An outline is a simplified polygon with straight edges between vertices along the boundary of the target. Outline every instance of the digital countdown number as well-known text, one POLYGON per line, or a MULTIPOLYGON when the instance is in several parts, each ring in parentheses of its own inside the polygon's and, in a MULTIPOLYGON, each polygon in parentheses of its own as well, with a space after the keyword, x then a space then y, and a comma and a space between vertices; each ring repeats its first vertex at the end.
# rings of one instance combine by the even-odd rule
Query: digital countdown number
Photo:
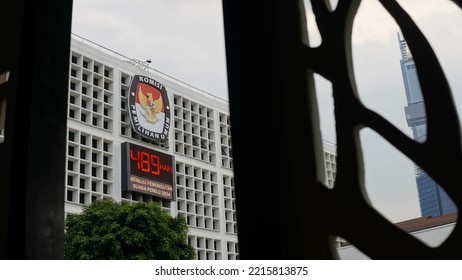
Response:
POLYGON ((174 175, 173 168, 174 160, 172 156, 127 142, 122 144, 122 180, 123 190, 126 190, 143 193, 172 200, 174 199, 174 185, 173 181, 174 175))
POLYGON ((139 171, 141 171, 149 174, 160 175, 160 161, 159 156, 145 152, 141 152, 137 150, 130 149, 130 159, 132 162, 136 162, 138 172, 139 171))

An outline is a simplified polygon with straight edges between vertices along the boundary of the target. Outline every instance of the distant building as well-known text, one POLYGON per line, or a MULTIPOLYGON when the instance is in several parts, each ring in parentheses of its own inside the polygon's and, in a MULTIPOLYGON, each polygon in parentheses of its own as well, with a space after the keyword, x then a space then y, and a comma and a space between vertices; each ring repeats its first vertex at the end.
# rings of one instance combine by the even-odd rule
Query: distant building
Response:
POLYGON ((323 142, 324 155, 325 167, 325 183, 327 187, 332 188, 334 187, 334 183, 336 178, 337 169, 337 165, 336 158, 337 158, 336 145, 332 143, 325 140, 323 142))
MULTIPOLYGON (((457 213, 450 214, 444 215, 437 217, 426 216, 400 222, 394 225, 431 247, 436 247, 440 245, 449 237, 455 226, 457 219, 457 213)), ((340 259, 353 260, 363 260, 370 258, 355 247, 355 246, 344 240, 338 239, 337 249, 340 259)))
MULTIPOLYGON (((417 71, 412 55, 408 50, 406 41, 398 35, 398 39, 401 52, 401 59, 400 61, 407 102, 408 105, 405 108, 405 113, 408 126, 412 129, 414 141, 425 142, 427 135, 427 126, 426 115, 422 93, 418 78, 417 71)), ((422 216, 430 215, 434 217, 451 213, 457 212, 457 208, 446 192, 426 173, 419 167, 415 165, 415 171, 416 181, 419 198, 419 202, 422 216)))

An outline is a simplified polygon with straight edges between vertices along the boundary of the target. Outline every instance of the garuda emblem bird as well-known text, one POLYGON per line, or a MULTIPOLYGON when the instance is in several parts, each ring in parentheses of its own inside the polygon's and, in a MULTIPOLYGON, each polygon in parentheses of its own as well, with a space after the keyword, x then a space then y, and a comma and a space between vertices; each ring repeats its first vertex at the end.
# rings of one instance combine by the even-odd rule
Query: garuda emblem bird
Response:
POLYGON ((139 104, 145 110, 141 112, 148 122, 153 123, 157 122, 158 120, 157 114, 163 111, 163 102, 162 98, 158 93, 157 95, 158 99, 154 99, 154 94, 150 92, 145 93, 143 92, 141 87, 140 86, 138 93, 139 104))

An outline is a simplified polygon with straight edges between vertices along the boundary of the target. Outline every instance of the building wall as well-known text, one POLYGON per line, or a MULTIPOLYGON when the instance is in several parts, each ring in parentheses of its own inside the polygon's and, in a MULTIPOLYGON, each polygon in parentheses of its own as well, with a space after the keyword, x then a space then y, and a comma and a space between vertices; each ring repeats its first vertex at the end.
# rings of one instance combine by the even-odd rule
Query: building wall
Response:
POLYGON ((332 143, 327 141, 323 141, 324 156, 325 166, 325 183, 327 187, 332 188, 334 187, 335 179, 336 179, 337 167, 336 156, 337 158, 336 145, 332 143))
MULTIPOLYGON (((86 40, 73 38, 71 46, 69 94, 68 128, 65 190, 65 213, 81 213, 83 205, 87 205, 96 200, 107 198, 124 203, 133 203, 139 201, 155 201, 162 205, 163 210, 174 216, 180 215, 185 218, 190 228, 189 242, 196 250, 198 259, 239 259, 237 231, 236 208, 234 186, 230 120, 227 102, 214 97, 152 69, 147 71, 146 65, 118 54, 86 40), (122 191, 121 186, 122 182, 121 145, 125 142, 129 142, 175 156, 176 201, 172 201, 129 191, 122 191), (128 96, 130 81, 136 73, 151 77, 166 86, 170 103, 173 122, 170 128, 168 141, 161 143, 143 139, 131 129, 128 107, 128 96)), ((324 140, 325 178, 326 186, 333 187, 336 175, 336 145, 324 140)))
POLYGON ((406 85, 406 93, 408 104, 413 104, 423 102, 423 96, 422 96, 420 84, 418 79, 416 66, 412 58, 405 59, 407 60, 402 60, 401 65, 403 79, 406 85))
POLYGON ((237 232, 232 164, 232 154, 228 103, 202 92, 168 76, 138 67, 128 58, 86 41, 80 41, 73 37, 71 46, 69 96, 67 160, 66 158, 65 207, 66 213, 80 213, 83 206, 99 199, 108 198, 125 203, 133 203, 139 201, 155 201, 161 203, 164 210, 174 216, 179 215, 185 217, 190 228, 189 242, 196 249, 198 259, 238 259, 237 232), (173 155, 175 159, 176 201, 173 201, 121 190, 121 144, 125 142, 129 142, 173 155), (151 77, 166 86, 171 109, 173 124, 170 129, 168 142, 158 143, 142 139, 132 131, 129 118, 127 96, 131 79, 136 73, 151 77))
MULTIPOLYGON (((411 54, 407 50, 406 42, 398 37, 401 50, 402 57, 400 61, 407 102, 408 105, 405 108, 405 114, 408 125, 412 130, 414 140, 421 143, 426 141, 427 137, 427 129, 426 114, 424 105, 424 101, 419 82, 417 73, 417 69, 411 54)), ((420 167, 416 166, 416 181, 419 198, 420 208, 422 216, 430 215, 434 217, 451 213, 457 212, 457 208, 453 202, 441 186, 436 183, 427 173, 423 171, 420 167)))

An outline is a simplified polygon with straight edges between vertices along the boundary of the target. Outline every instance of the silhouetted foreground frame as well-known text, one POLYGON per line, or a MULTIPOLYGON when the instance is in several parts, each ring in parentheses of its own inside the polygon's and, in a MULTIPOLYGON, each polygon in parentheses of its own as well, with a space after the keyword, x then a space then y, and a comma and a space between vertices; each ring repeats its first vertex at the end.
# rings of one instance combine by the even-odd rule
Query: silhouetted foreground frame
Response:
POLYGON ((0 85, 0 101, 6 102, 5 135, 4 143, 0 143, 0 259, 62 259, 64 250, 64 185, 68 85, 68 81, 72 4, 72 0, 6 0, 1 3, 0 16, 0 74, 9 71, 9 81, 0 85))
MULTIPOLYGON (((450 237, 439 248, 430 248, 395 227, 370 206, 363 195, 363 166, 358 132, 364 127, 371 128, 420 166, 446 190, 458 207, 462 210, 462 188, 458 187, 457 175, 462 169, 460 126, 447 81, 432 49, 415 24, 394 0, 379 0, 400 26, 414 57, 425 101, 428 123, 428 141, 423 144, 415 143, 379 115, 363 106, 357 95, 351 63, 351 28, 360 0, 340 0, 334 12, 324 0, 311 0, 323 42, 319 48, 308 48, 304 6, 302 1, 265 1, 223 0, 236 185, 236 197, 241 259, 328 259, 336 257, 332 236, 344 237, 372 258, 391 259, 445 259, 462 258, 460 217, 450 237), (338 171, 334 190, 328 190, 323 184, 323 160, 317 107, 313 81, 313 71, 332 82, 335 108, 338 162, 338 171)), ((10 71, 10 80, 0 85, 0 101, 7 101, 4 142, 0 144, 0 222, 0 259, 59 259, 63 257, 64 190, 64 168, 68 72, 72 0, 8 0, 1 4, 0 21, 2 28, 0 48, 0 74, 10 71)), ((454 0, 460 8, 462 1, 454 0)))
MULTIPOLYGON (((340 0, 335 10, 330 9, 329 1, 311 0, 323 44, 316 48, 309 47, 303 1, 263 1, 223 0, 230 106, 233 141, 238 231, 241 259, 330 259, 336 257, 333 236, 342 236, 371 258, 388 259, 445 259, 462 258, 462 241, 461 222, 457 224, 450 237, 439 248, 431 248, 397 228, 372 208, 364 195, 364 175, 359 133, 362 128, 369 127, 421 167, 447 191, 458 207, 462 210, 462 189, 458 178, 462 168, 462 159, 459 121, 446 78, 432 49, 424 36, 404 10, 393 0, 379 0, 399 25, 414 57, 424 98, 428 122, 428 140, 422 144, 415 142, 379 115, 363 106, 358 96, 352 66, 351 43, 352 25, 361 0, 340 0), (333 83, 337 144, 337 175, 334 189, 330 190, 324 186, 322 148, 313 76, 314 71, 333 83)), ((461 7, 461 0, 455 1, 461 7)))

